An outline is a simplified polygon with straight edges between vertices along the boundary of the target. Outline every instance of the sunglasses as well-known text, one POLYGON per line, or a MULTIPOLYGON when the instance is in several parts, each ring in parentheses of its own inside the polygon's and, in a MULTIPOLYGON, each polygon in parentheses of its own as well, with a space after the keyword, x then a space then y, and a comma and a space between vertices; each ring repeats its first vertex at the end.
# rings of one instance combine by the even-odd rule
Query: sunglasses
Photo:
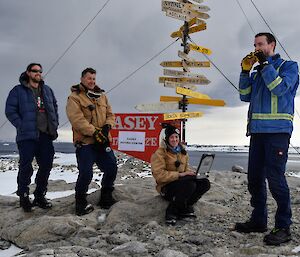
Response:
POLYGON ((44 71, 40 70, 37 70, 34 69, 30 70, 30 72, 37 73, 42 73, 44 71))

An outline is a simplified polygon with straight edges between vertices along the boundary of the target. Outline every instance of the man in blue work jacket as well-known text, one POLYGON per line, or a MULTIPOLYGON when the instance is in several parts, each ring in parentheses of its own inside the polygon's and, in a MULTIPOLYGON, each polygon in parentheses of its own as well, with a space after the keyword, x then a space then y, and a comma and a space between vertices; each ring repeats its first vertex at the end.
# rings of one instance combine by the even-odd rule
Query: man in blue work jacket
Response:
POLYGON ((251 135, 250 142, 248 168, 248 189, 251 195, 251 205, 253 209, 250 219, 243 223, 235 223, 235 231, 246 233, 255 232, 263 232, 267 231, 267 208, 266 203, 267 199, 266 180, 267 178, 270 191, 277 204, 277 210, 275 216, 275 226, 272 231, 264 237, 264 242, 268 245, 278 245, 291 240, 290 228, 292 215, 290 203, 290 197, 289 188, 285 176, 285 171, 288 154, 288 149, 293 127, 294 105, 294 100, 299 83, 298 70, 298 66, 296 62, 283 60, 279 54, 275 54, 276 41, 274 36, 269 33, 260 33, 255 36, 254 46, 256 51, 249 54, 243 59, 241 64, 242 68, 239 84, 240 100, 250 103, 248 113, 247 135, 251 135), (260 64, 254 68, 252 73, 249 72, 257 61, 260 64))
POLYGON ((16 141, 19 153, 19 168, 17 180, 18 187, 17 194, 20 198, 20 205, 25 212, 31 212, 34 205, 44 209, 48 209, 52 207, 52 203, 45 198, 48 184, 48 180, 53 163, 54 151, 53 140, 57 139, 58 117, 58 111, 57 102, 52 89, 44 83, 42 76, 42 66, 38 63, 30 63, 20 77, 20 84, 16 85, 9 93, 6 103, 5 112, 7 118, 17 130, 16 141), (35 179, 36 187, 34 193, 35 198, 32 203, 29 197, 29 187, 33 173, 33 169, 32 164, 34 156, 39 167, 35 179))

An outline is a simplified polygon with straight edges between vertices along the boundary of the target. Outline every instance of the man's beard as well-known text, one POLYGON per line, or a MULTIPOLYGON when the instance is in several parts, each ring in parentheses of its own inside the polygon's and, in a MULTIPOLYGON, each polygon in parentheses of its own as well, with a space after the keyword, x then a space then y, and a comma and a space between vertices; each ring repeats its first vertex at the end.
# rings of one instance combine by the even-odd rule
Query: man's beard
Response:
POLYGON ((39 83, 42 79, 41 77, 36 78, 34 77, 30 79, 35 83, 39 83))

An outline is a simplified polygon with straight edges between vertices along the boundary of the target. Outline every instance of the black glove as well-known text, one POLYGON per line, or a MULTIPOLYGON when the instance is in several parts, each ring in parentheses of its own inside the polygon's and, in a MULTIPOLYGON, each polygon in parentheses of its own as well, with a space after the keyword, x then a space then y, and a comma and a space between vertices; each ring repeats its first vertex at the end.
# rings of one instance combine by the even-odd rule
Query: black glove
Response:
POLYGON ((259 63, 261 64, 259 65, 263 65, 268 64, 267 58, 266 57, 264 53, 262 52, 264 51, 259 50, 254 53, 254 54, 257 58, 259 63))
POLYGON ((110 132, 111 126, 109 124, 105 124, 102 128, 102 131, 103 135, 107 137, 108 139, 109 130, 110 132))
POLYGON ((96 128, 96 129, 93 135, 96 144, 100 144, 102 145, 108 142, 109 141, 107 136, 105 136, 101 128, 96 128))

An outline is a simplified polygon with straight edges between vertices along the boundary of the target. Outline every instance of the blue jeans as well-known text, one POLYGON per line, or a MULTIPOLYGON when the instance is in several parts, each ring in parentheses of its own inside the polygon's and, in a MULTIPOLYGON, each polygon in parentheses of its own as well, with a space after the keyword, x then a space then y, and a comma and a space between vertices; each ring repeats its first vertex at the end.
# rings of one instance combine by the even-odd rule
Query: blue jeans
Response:
POLYGON ((254 222, 261 225, 267 225, 267 208, 266 203, 267 199, 266 180, 267 179, 270 191, 277 204, 277 209, 275 217, 275 228, 288 228, 292 223, 291 219, 292 215, 290 203, 290 197, 289 188, 285 176, 285 171, 288 154, 290 135, 286 133, 276 133, 272 134, 264 133, 260 134, 252 134, 250 141, 248 172, 248 189, 251 195, 251 206, 254 208, 252 212, 251 219, 254 222))
POLYGON ((17 192, 18 196, 19 195, 29 194, 29 186, 31 182, 31 177, 33 173, 32 161, 35 156, 37 163, 39 167, 35 178, 36 188, 34 192, 34 196, 41 196, 45 194, 47 190, 48 180, 53 163, 54 153, 54 149, 52 140, 49 135, 41 132, 38 140, 26 140, 17 142, 19 153, 19 170, 17 178, 18 187, 17 192))
POLYGON ((117 174, 117 169, 116 158, 112 150, 107 153, 104 148, 98 147, 92 144, 84 145, 80 147, 76 148, 76 155, 79 173, 76 184, 75 190, 77 195, 82 195, 87 193, 89 184, 92 180, 93 174, 93 166, 95 162, 100 170, 104 173, 102 179, 101 184, 103 188, 112 188, 117 174))

